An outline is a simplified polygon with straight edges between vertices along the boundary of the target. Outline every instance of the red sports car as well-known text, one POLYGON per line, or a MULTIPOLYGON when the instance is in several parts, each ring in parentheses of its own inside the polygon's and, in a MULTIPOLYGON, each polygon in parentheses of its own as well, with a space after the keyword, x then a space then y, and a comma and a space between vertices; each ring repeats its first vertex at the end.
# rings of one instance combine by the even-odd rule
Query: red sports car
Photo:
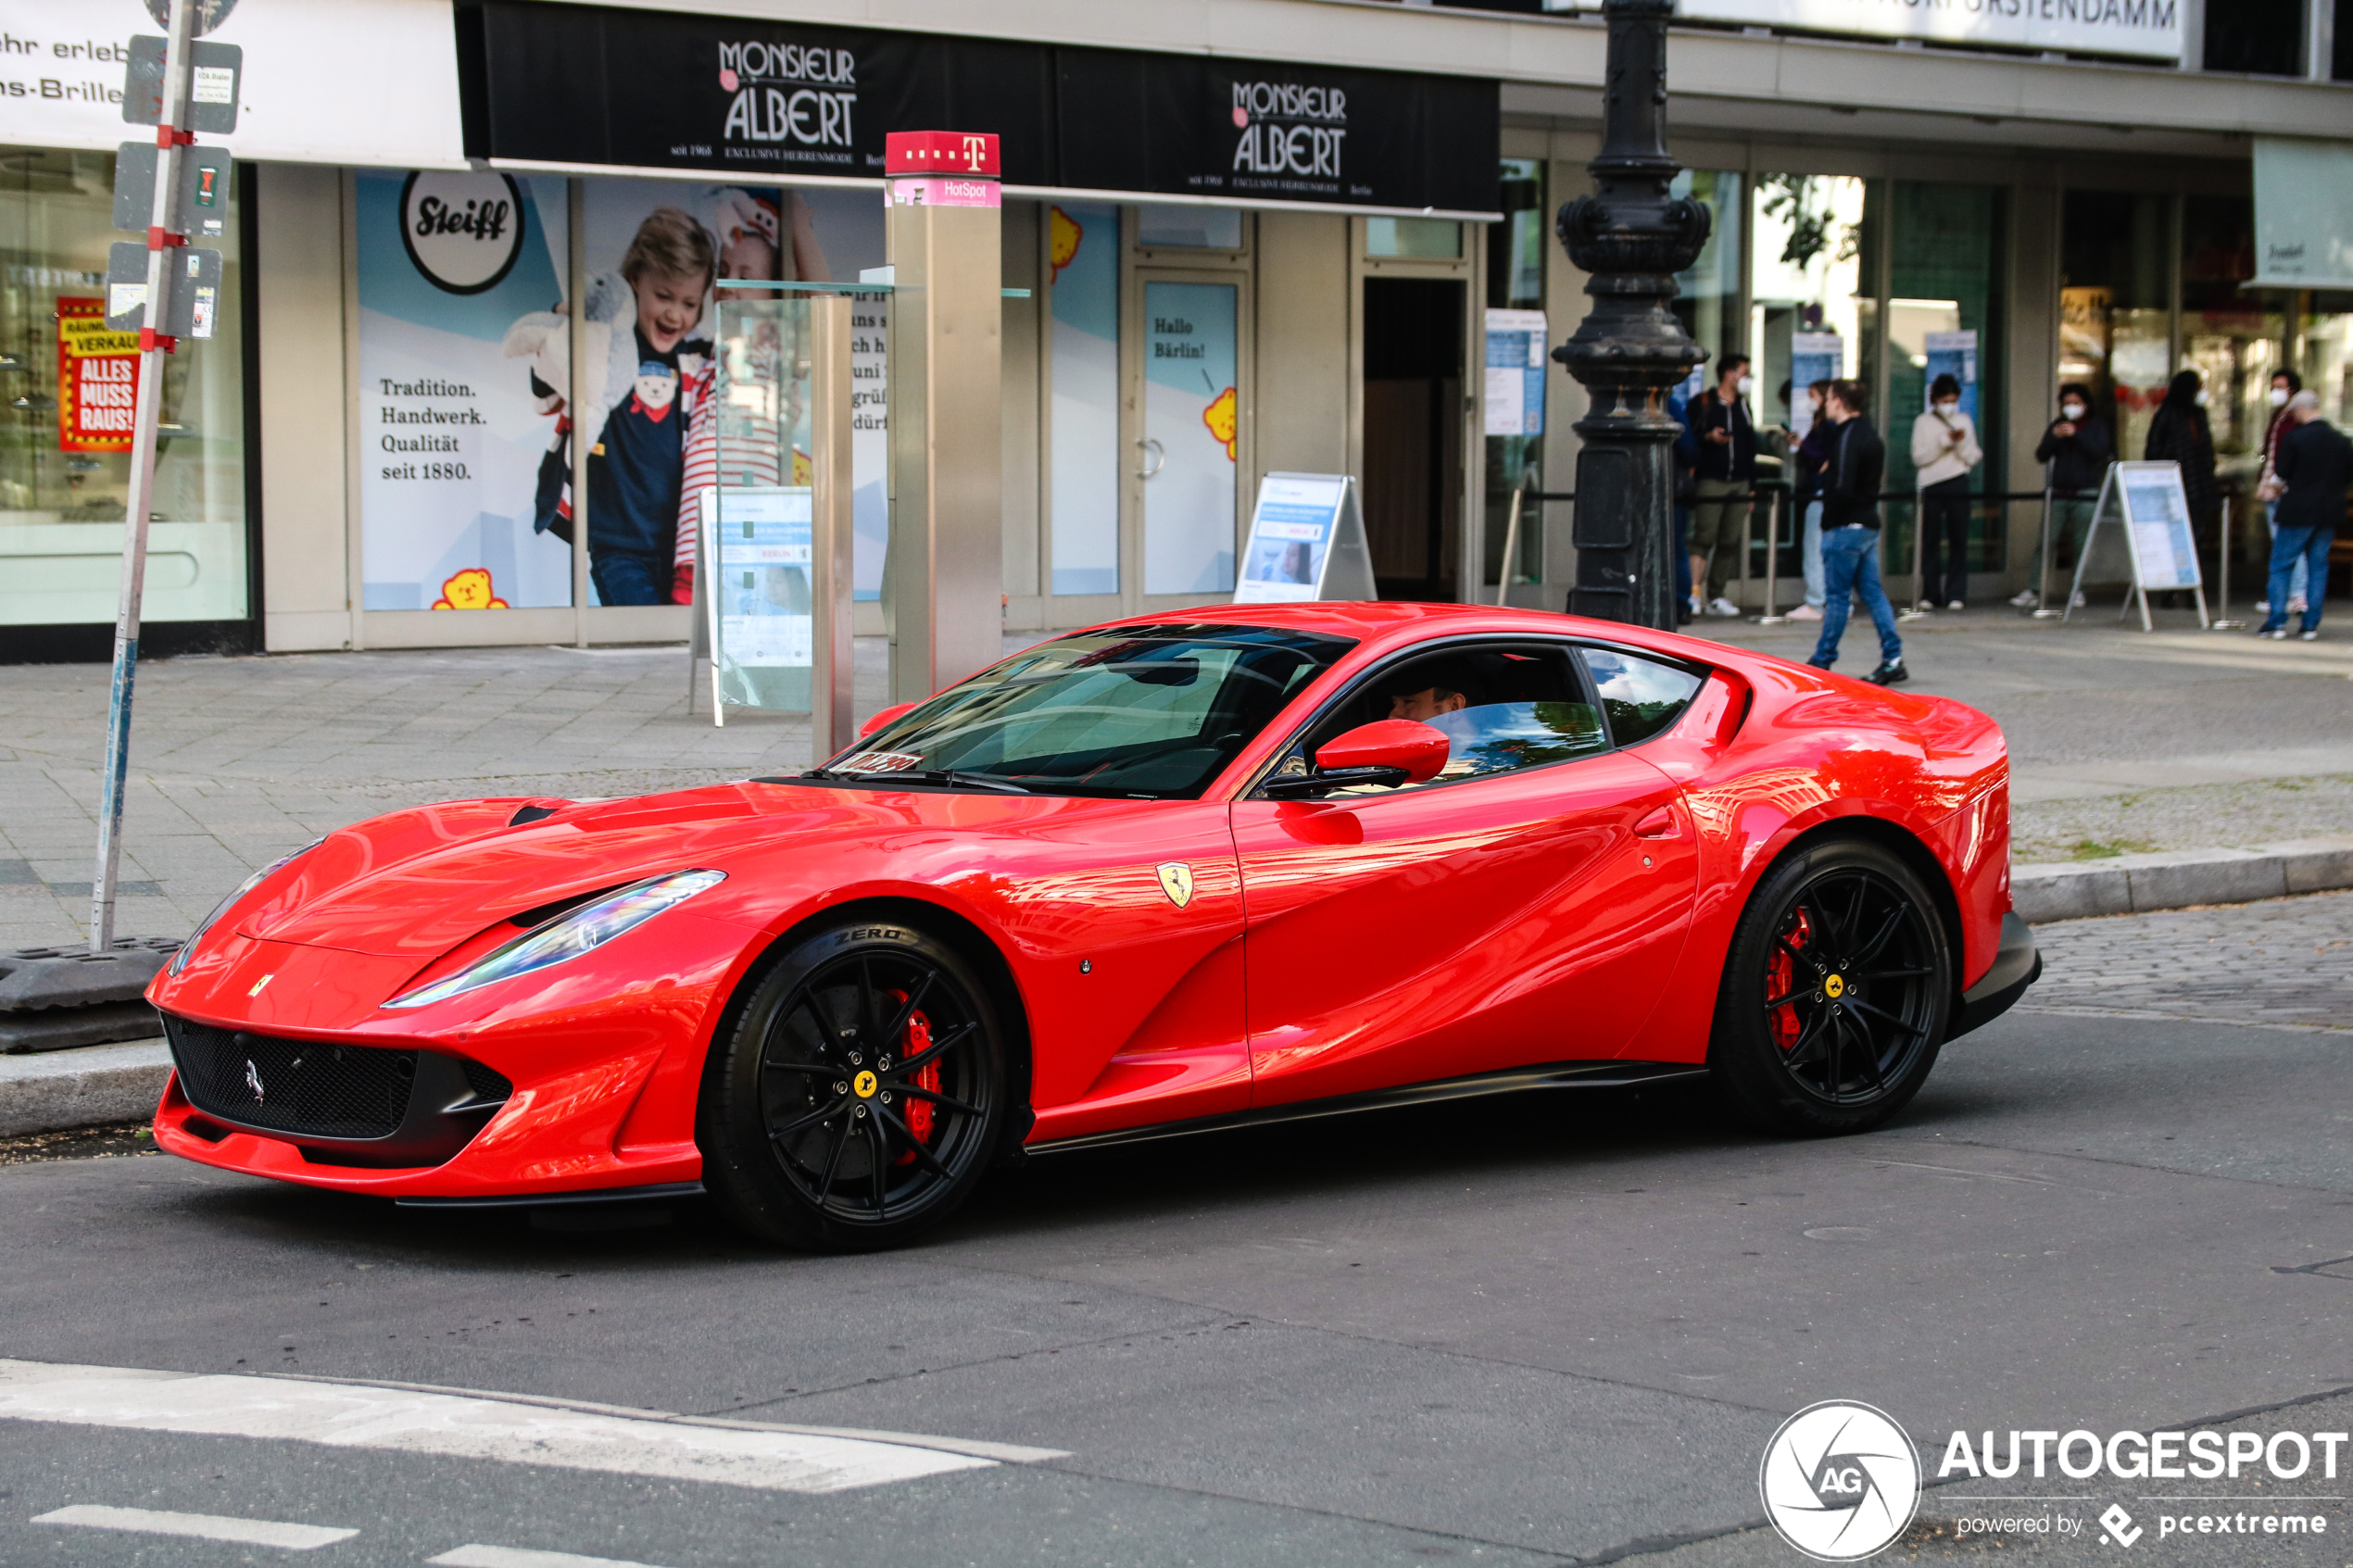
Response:
POLYGON ((1386 603, 1210 608, 1130 620, 1041 643, 924 702, 879 714, 855 747, 804 773, 614 801, 484 799, 420 807, 354 825, 265 871, 221 906, 151 987, 177 1061, 155 1123, 161 1147, 213 1166, 414 1203, 522 1205, 704 1190, 743 1227, 791 1246, 850 1249, 899 1242, 954 1210, 992 1164, 1028 1153, 1398 1102, 1702 1076, 1757 1125, 1794 1134, 1852 1132, 1883 1121, 1919 1090, 1943 1043, 2004 1011, 2040 973, 2030 931, 2010 910, 2006 743, 1982 713, 1704 641, 1532 611, 1386 603))

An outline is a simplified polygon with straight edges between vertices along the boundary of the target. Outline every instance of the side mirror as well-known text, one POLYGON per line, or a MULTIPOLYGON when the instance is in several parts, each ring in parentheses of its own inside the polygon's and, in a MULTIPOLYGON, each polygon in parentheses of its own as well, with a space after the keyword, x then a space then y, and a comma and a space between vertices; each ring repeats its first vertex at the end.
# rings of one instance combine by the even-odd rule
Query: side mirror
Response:
POLYGON ((1448 736, 1429 725, 1408 720, 1386 720, 1365 724, 1340 735, 1315 751, 1315 771, 1298 775, 1278 775, 1266 781, 1261 792, 1271 798, 1290 798, 1318 795, 1349 785, 1372 784, 1391 786, 1435 778, 1447 762, 1451 749, 1448 736))
POLYGON ((872 735, 919 706, 917 702, 909 701, 887 707, 875 712, 858 729, 858 738, 862 740, 872 735))

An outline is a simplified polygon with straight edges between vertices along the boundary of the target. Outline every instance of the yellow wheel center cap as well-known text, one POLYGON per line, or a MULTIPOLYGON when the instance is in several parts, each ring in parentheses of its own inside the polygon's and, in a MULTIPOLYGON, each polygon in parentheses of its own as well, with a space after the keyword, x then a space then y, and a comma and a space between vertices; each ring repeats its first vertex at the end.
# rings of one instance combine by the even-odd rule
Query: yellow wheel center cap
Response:
POLYGON ((1845 985, 1841 975, 1834 973, 1827 977, 1824 983, 1824 990, 1827 997, 1835 1000, 1843 995, 1845 985))
POLYGON ((862 1071, 853 1079, 852 1085, 855 1092, 861 1098, 870 1098, 876 1093, 878 1083, 875 1074, 870 1071, 862 1071))

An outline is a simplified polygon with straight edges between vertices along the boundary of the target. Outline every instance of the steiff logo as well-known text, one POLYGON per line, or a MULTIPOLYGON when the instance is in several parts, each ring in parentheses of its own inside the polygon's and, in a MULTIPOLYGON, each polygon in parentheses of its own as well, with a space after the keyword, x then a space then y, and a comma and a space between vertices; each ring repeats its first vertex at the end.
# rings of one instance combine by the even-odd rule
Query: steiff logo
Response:
POLYGON ((462 295, 480 294, 496 286, 514 266, 524 240, 524 207, 519 185, 505 174, 479 171, 421 171, 411 174, 403 187, 400 207, 402 237, 411 262, 426 279, 446 292, 462 295))
POLYGON ((1758 1477, 1762 1499, 1774 1528, 1797 1550, 1822 1562, 1852 1562, 1876 1554, 1896 1539, 1912 1520, 1920 1493, 1920 1466, 1909 1437, 1889 1416, 1870 1406, 1843 1401, 1824 1401, 1800 1411, 1781 1426, 1768 1445, 1758 1477))

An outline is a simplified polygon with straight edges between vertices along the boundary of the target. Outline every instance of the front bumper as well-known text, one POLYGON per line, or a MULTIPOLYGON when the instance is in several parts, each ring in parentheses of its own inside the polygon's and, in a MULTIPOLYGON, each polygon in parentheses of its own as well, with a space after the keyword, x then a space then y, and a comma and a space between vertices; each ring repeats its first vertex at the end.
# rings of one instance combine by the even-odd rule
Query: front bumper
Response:
POLYGON ((2042 973, 2042 960, 2030 926, 2014 910, 2004 915, 1997 956, 1988 972, 1964 993, 1960 1009, 1946 1038, 1957 1038, 1979 1028, 2010 1010, 2042 973))

